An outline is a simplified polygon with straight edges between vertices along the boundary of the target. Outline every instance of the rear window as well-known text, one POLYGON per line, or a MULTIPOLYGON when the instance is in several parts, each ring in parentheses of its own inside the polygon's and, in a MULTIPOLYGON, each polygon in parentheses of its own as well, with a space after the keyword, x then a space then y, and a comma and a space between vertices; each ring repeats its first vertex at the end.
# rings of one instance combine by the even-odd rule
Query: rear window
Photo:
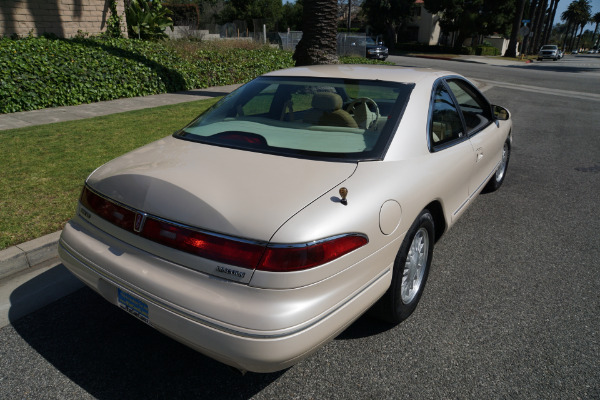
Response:
POLYGON ((390 82, 358 80, 282 77, 259 77, 227 96, 189 125, 174 135, 179 138, 214 145, 287 156, 355 161, 381 159, 397 126, 414 85, 390 82))

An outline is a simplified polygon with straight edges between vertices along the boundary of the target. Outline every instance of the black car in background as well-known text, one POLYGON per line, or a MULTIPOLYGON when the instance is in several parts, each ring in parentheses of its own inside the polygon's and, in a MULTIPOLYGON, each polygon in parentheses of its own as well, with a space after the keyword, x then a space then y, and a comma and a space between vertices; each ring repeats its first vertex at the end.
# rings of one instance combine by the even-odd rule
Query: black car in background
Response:
POLYGON ((367 36, 366 41, 366 58, 384 60, 388 57, 389 53, 388 49, 385 45, 384 47, 382 42, 377 42, 373 39, 367 36))

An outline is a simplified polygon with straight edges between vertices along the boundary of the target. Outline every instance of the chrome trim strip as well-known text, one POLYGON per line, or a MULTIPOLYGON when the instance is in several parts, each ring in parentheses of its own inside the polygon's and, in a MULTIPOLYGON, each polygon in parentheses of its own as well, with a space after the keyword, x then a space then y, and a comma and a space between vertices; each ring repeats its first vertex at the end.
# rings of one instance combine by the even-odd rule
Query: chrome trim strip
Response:
POLYGON ((380 273, 361 289, 343 302, 332 308, 325 314, 307 325, 284 333, 268 335, 255 334, 251 334, 222 326, 210 321, 206 319, 199 318, 192 314, 178 309, 166 301, 149 294, 142 290, 108 272, 97 266, 91 261, 77 253, 78 257, 73 254, 76 251, 67 249, 67 245, 61 238, 58 245, 75 260, 81 265, 87 268, 98 275, 103 279, 118 288, 131 292, 145 301, 150 303, 168 312, 175 314, 192 322, 206 326, 213 329, 243 337, 254 339, 274 339, 292 336, 308 329, 326 319, 366 291, 390 271, 389 265, 385 270, 380 273))
POLYGON ((104 195, 93 189, 86 183, 86 188, 98 196, 114 204, 137 214, 141 214, 145 215, 144 222, 149 218, 157 221, 167 223, 182 228, 194 231, 203 234, 242 243, 251 244, 262 246, 264 246, 269 242, 246 239, 227 235, 205 230, 195 227, 169 220, 150 214, 148 214, 142 211, 129 206, 107 197, 104 195))
POLYGON ((268 244, 267 248, 295 248, 308 247, 314 245, 341 238, 350 236, 354 236, 361 237, 367 240, 367 244, 369 243, 369 239, 367 235, 361 233, 355 232, 340 234, 321 239, 315 240, 310 242, 302 243, 294 243, 290 244, 280 243, 274 243, 268 244))
MULTIPOLYGON (((364 237, 369 243, 369 239, 365 234, 354 232, 341 234, 304 243, 294 243, 290 244, 282 243, 270 243, 266 241, 253 240, 231 236, 224 234, 209 231, 181 223, 165 219, 142 211, 131 207, 107 197, 91 188, 86 184, 87 189, 94 193, 96 195, 114 204, 137 214, 142 214, 144 217, 143 225, 148 218, 157 221, 166 223, 177 227, 194 231, 206 235, 247 244, 262 246, 267 246, 273 248, 289 248, 306 247, 328 241, 348 236, 357 236, 364 237)), ((134 229, 135 233, 139 233, 135 229, 134 229)))

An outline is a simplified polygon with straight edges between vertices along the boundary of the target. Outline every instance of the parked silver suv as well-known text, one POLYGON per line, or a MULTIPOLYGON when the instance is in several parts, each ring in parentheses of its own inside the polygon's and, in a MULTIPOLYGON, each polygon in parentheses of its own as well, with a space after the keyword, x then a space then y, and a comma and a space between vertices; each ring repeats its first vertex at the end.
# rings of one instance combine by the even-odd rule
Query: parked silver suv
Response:
POLYGON ((560 52, 557 45, 545 45, 543 46, 542 46, 538 54, 538 61, 542 61, 545 58, 550 58, 556 61, 560 58, 560 52))

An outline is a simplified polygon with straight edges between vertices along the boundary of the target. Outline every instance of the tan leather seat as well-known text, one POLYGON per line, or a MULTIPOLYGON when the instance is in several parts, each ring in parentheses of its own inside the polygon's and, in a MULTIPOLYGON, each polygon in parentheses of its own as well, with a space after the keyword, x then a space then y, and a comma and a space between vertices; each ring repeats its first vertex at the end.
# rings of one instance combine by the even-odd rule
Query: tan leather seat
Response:
POLYGON ((343 102, 341 96, 335 93, 329 92, 319 92, 314 94, 311 104, 312 108, 305 113, 303 121, 307 123, 329 126, 334 126, 358 128, 358 126, 356 122, 349 113, 342 109, 343 102))
POLYGON ((448 130, 447 124, 443 122, 432 122, 432 134, 434 143, 436 143, 444 140, 446 137, 448 130))

